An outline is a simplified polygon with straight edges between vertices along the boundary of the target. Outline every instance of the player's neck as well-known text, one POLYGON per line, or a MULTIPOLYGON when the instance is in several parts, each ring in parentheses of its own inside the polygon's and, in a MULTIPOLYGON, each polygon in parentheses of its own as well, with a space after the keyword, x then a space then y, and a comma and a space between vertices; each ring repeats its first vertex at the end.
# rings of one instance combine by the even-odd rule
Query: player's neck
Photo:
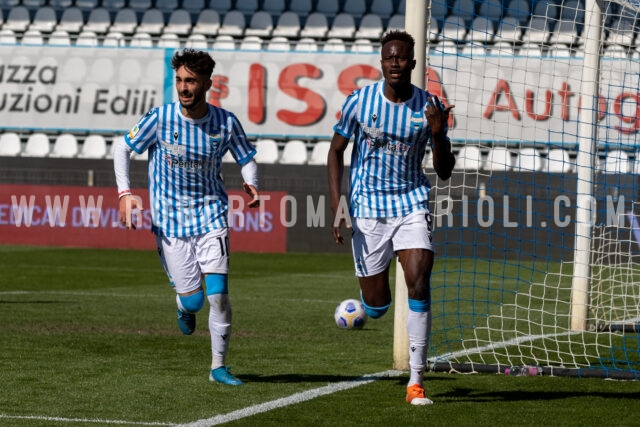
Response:
POLYGON ((404 84, 390 84, 385 81, 384 86, 383 94, 390 102, 397 103, 405 102, 412 97, 413 91, 411 83, 404 84))
POLYGON ((205 117, 208 112, 208 108, 206 103, 202 103, 192 108, 189 108, 182 106, 182 115, 187 118, 195 120, 205 117))

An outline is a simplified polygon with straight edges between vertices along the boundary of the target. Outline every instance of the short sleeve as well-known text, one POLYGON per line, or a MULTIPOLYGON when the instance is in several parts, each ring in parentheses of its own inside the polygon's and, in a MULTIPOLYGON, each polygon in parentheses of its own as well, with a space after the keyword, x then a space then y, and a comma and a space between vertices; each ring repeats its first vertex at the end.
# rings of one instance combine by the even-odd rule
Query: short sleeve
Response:
POLYGON ((355 90, 346 99, 341 109, 339 121, 334 126, 333 130, 337 133, 348 139, 350 139, 355 131, 357 120, 357 111, 359 90, 355 90))
POLYGON ((229 136, 230 140, 229 149, 239 165, 243 165, 249 162, 256 154, 256 148, 250 143, 240 122, 234 114, 230 114, 229 119, 229 136))
POLYGON ((153 108, 140 118, 136 124, 125 136, 124 140, 137 154, 141 154, 149 148, 149 146, 156 142, 156 134, 158 122, 158 108, 153 108))

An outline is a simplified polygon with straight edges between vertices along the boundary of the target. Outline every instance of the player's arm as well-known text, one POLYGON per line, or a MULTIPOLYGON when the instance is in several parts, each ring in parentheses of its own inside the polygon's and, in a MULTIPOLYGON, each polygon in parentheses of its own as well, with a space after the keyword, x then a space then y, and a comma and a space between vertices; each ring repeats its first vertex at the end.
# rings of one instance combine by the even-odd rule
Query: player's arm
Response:
POLYGON ((450 178, 455 162, 455 157, 451 151, 451 145, 446 133, 450 110, 455 107, 453 105, 444 109, 437 96, 433 96, 425 109, 425 113, 431 132, 433 160, 433 167, 440 179, 447 180, 450 178))
POLYGON ((245 191, 252 199, 248 206, 252 208, 258 207, 260 204, 260 200, 258 190, 258 183, 257 164, 255 160, 251 159, 250 161, 241 166, 241 174, 244 180, 243 187, 245 191))
POLYGON ((242 126, 239 120, 233 113, 229 113, 227 120, 229 130, 228 137, 229 149, 232 155, 241 168, 241 174, 243 178, 243 189, 252 199, 248 205, 251 209, 260 206, 260 200, 258 190, 258 179, 257 164, 254 158, 256 154, 255 147, 250 143, 242 126))
POLYGON ((132 211, 135 209, 142 209, 139 197, 134 196, 130 188, 129 167, 130 169, 130 157, 133 150, 129 145, 125 143, 123 138, 118 138, 113 143, 115 144, 113 152, 114 166, 114 170, 118 189, 119 205, 119 217, 120 223, 128 228, 136 228, 132 220, 132 211))
POLYGON ((327 159, 328 175, 328 179, 331 207, 334 219, 333 223, 333 236, 336 243, 342 244, 345 241, 341 234, 340 229, 345 220, 341 218, 337 225, 335 219, 338 213, 341 195, 341 186, 344 169, 344 153, 348 144, 349 139, 340 134, 335 132, 332 138, 327 159))

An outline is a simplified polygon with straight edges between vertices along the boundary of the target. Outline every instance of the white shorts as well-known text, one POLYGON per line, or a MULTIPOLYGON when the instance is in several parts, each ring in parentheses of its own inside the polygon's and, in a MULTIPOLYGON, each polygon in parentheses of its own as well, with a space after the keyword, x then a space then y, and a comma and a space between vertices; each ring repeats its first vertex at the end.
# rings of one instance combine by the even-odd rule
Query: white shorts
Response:
POLYGON ((158 252, 163 267, 175 291, 181 294, 191 292, 201 287, 202 278, 204 274, 228 274, 229 268, 229 239, 228 228, 220 228, 198 236, 182 237, 156 236, 158 252))
POLYGON ((433 252, 432 233, 432 217, 429 211, 422 210, 402 217, 382 218, 353 218, 352 223, 353 232, 352 245, 355 267, 357 277, 368 277, 383 272, 388 266, 397 251, 407 249, 425 249, 433 252))

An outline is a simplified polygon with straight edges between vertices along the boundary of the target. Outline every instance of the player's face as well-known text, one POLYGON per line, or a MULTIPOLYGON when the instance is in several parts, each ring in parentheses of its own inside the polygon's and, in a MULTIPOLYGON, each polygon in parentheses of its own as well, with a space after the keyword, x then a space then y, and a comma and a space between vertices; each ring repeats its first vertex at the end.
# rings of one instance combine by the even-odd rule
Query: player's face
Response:
POLYGON ((188 110, 193 109, 206 103, 206 94, 211 85, 211 81, 198 74, 194 73, 184 66, 182 66, 176 70, 175 82, 179 100, 182 106, 188 110))
POLYGON ((411 82, 411 74, 412 70, 415 66, 415 62, 413 52, 409 44, 399 40, 394 40, 387 43, 382 47, 381 56, 381 66, 384 78, 386 82, 392 85, 403 84, 407 84, 411 82))

